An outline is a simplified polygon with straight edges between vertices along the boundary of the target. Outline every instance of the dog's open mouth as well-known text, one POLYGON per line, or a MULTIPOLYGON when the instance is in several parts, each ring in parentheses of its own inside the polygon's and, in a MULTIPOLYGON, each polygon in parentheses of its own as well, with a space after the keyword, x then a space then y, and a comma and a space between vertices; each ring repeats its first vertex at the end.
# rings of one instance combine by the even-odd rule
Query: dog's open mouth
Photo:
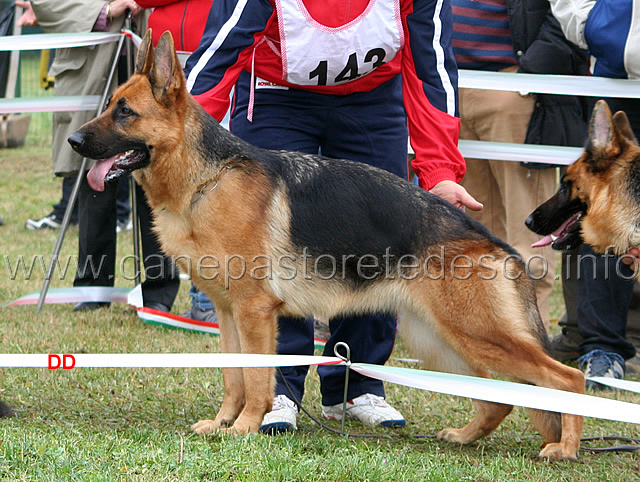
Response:
POLYGON ((562 223, 560 227, 550 234, 546 235, 540 240, 533 244, 532 247, 544 247, 550 245, 556 250, 562 250, 569 249, 575 245, 582 243, 580 232, 580 223, 585 212, 579 211, 562 223))
POLYGON ((143 167, 148 164, 149 155, 147 151, 134 149, 131 149, 104 160, 98 160, 87 175, 87 179, 91 188, 97 191, 104 191, 104 185, 105 181, 111 181, 116 179, 125 173, 143 167))

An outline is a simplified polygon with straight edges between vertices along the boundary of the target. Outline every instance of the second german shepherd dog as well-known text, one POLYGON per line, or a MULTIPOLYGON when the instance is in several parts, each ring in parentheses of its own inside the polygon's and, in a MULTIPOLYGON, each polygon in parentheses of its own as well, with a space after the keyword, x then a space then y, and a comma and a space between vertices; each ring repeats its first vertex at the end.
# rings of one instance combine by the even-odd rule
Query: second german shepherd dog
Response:
MULTIPOLYGON (((390 173, 358 163, 293 152, 261 150, 235 137, 212 119, 186 91, 184 75, 176 56, 171 35, 165 31, 154 51, 148 31, 138 53, 135 74, 115 92, 106 111, 70 136, 69 141, 78 153, 99 160, 87 176, 94 189, 103 189, 104 182, 130 170, 144 189, 155 216, 155 229, 165 252, 176 259, 182 270, 191 272, 188 260, 207 260, 207 268, 192 271, 193 283, 213 300, 219 315, 222 352, 275 353, 279 316, 331 318, 338 315, 384 312, 401 312, 401 332, 410 348, 431 369, 486 377, 495 372, 534 385, 584 393, 583 373, 556 361, 548 355, 546 334, 538 312, 533 285, 518 254, 459 209, 390 173)), ((198 421, 192 428, 200 435, 221 430, 242 434, 257 431, 274 398, 274 368, 231 368, 223 370, 225 398, 215 420, 198 421)), ((578 416, 531 410, 532 420, 547 442, 539 456, 551 459, 576 459, 584 419, 578 416)), ((438 433, 438 439, 468 444, 493 431, 512 410, 512 406, 476 400, 477 416, 463 428, 445 428, 438 433)))
POLYGON ((601 253, 610 251, 618 255, 623 255, 631 248, 640 248, 640 147, 624 112, 620 111, 612 115, 606 101, 599 100, 593 110, 589 126, 589 137, 584 154, 567 168, 557 193, 533 212, 526 220, 526 225, 533 231, 545 237, 535 245, 542 246, 550 244, 557 250, 571 249, 585 242, 593 246, 594 250, 601 253))

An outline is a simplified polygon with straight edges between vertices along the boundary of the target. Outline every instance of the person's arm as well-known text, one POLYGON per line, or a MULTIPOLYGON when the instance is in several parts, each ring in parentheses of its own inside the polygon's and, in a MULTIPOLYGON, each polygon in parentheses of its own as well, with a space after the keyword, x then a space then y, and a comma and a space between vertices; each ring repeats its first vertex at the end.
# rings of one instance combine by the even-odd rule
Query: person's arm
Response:
POLYGON ((135 16, 140 11, 140 7, 132 0, 115 0, 111 2, 103 2, 92 0, 32 0, 31 5, 39 24, 45 32, 50 33, 91 32, 103 11, 109 8, 109 19, 121 17, 129 8, 135 16))
POLYGON ((250 64, 255 45, 262 40, 264 31, 275 16, 273 5, 267 0, 214 0, 199 47, 188 59, 185 69, 188 90, 207 112, 220 122, 229 108, 229 94, 244 67, 250 69, 250 64))
POLYGON ((558 20, 567 39, 580 47, 584 49, 588 48, 584 34, 585 25, 590 12, 597 0, 550 0, 551 7, 554 17, 558 20))
POLYGON ((460 125, 457 100, 457 69, 451 45, 452 27, 451 7, 448 0, 437 2, 433 0, 415 0, 405 5, 403 13, 403 24, 405 35, 405 44, 402 55, 403 92, 411 143, 416 156, 412 164, 422 187, 446 199, 459 207, 467 207, 474 210, 480 210, 482 205, 476 201, 458 184, 464 175, 466 168, 465 161, 457 147, 460 125))

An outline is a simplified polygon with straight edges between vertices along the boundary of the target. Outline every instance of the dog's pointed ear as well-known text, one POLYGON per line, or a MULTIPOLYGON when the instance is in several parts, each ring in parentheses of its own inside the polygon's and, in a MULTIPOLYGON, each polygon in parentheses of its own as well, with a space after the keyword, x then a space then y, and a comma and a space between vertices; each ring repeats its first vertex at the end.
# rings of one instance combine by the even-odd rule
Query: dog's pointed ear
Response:
POLYGON ((619 154, 621 150, 620 145, 615 129, 611 113, 607 103, 603 100, 599 100, 595 105, 592 113, 589 128, 589 144, 588 149, 592 155, 589 161, 591 168, 594 172, 604 171, 612 164, 619 154))
POLYGON ((145 74, 150 71, 154 61, 154 53, 152 45, 152 29, 148 28, 146 32, 137 53, 135 68, 135 74, 145 74))
POLYGON ((183 90, 185 83, 184 74, 175 51, 173 37, 169 31, 165 31, 162 35, 158 42, 155 53, 155 58, 152 69, 150 73, 150 79, 154 96, 158 101, 163 101, 167 100, 169 96, 183 90))
POLYGON ((626 114, 624 111, 619 111, 614 114, 613 118, 613 122, 615 126, 616 132, 619 136, 628 141, 636 145, 638 145, 637 139, 633 132, 626 114))

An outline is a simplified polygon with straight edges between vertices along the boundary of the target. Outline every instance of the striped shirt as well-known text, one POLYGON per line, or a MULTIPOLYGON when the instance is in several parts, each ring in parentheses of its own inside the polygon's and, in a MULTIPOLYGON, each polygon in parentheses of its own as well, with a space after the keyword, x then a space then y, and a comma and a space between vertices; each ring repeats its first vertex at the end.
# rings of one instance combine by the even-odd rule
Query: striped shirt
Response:
POLYGON ((452 7, 454 27, 453 39, 452 43, 455 57, 458 67, 462 69, 485 70, 496 71, 518 63, 513 49, 506 4, 506 0, 452 0, 452 7))

